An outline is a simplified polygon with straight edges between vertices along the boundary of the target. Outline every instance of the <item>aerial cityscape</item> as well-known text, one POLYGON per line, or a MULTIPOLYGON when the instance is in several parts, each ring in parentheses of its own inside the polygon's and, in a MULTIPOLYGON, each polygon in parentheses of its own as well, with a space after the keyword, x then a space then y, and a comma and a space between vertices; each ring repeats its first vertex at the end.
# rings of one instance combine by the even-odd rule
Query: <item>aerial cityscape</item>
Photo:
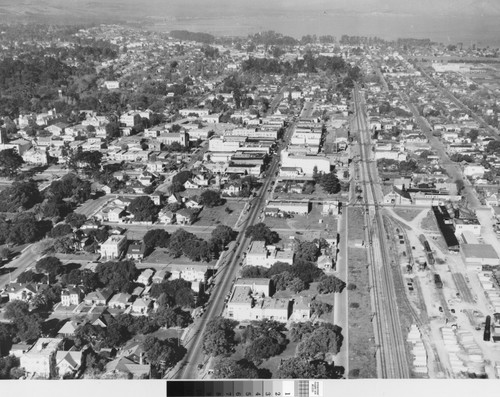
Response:
MULTIPOLYGON (((214 11, 201 20, 176 1, 156 15, 150 8, 134 20, 132 2, 124 1, 123 20, 108 15, 110 4, 104 1, 101 18, 91 4, 74 3, 86 12, 65 15, 56 0, 0 7, 0 379, 155 379, 178 380, 259 379, 500 379, 500 51, 492 33, 485 34, 476 26, 455 35, 442 27, 425 35, 426 27, 410 24, 407 31, 354 31, 336 32, 321 24, 335 12, 312 0, 317 30, 291 29, 289 21, 299 17, 292 5, 275 28, 250 22, 257 14, 249 10, 246 24, 228 10, 216 19, 214 11)), ((358 13, 368 19, 375 1, 354 2, 365 9, 343 9, 350 2, 338 1, 336 12, 349 18, 358 13)), ((403 9, 388 1, 396 15, 418 15, 409 3, 403 9)), ((484 0, 474 12, 482 15, 492 2, 484 0)), ((267 18, 281 18, 262 2, 267 18)), ((459 17, 442 6, 431 19, 447 12, 455 19, 459 17)), ((500 9, 493 5, 486 27, 500 9)))

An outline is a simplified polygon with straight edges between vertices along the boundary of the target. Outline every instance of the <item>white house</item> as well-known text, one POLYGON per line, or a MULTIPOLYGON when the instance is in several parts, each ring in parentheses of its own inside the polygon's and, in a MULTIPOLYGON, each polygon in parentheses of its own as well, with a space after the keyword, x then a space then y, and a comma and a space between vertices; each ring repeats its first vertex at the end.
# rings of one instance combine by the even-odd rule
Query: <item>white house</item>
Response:
POLYGON ((112 235, 101 245, 100 250, 101 257, 108 259, 112 259, 120 257, 124 251, 127 244, 127 239, 125 235, 112 235))

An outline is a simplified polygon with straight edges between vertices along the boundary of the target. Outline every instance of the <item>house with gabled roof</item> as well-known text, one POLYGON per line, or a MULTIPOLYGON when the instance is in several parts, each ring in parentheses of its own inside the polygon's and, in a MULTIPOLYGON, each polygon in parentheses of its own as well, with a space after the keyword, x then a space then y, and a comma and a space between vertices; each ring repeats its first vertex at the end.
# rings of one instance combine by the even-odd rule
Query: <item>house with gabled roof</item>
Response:
POLYGON ((80 367, 82 363, 82 351, 69 350, 71 351, 57 351, 56 356, 56 373, 61 377, 69 374, 73 374, 77 372, 80 367))
POLYGON ((128 259, 142 260, 144 257, 145 249, 145 245, 142 243, 135 243, 129 245, 128 248, 126 255, 128 259))
POLYGON ((84 301, 86 305, 106 305, 112 294, 112 291, 108 289, 102 289, 91 292, 85 296, 84 301))
POLYGON ((198 189, 199 187, 193 180, 189 179, 183 185, 185 189, 198 189))
POLYGON ((131 295, 127 293, 116 293, 109 301, 108 306, 109 308, 125 310, 131 303, 131 295))
POLYGON ((59 329, 58 334, 64 337, 72 337, 74 334, 77 328, 81 326, 84 322, 84 320, 81 320, 73 319, 69 321, 68 321, 59 329))
POLYGON ((138 297, 133 303, 131 308, 131 312, 132 314, 141 315, 147 315, 153 304, 152 300, 150 298, 144 297, 138 297))
POLYGON ((106 365, 106 371, 104 376, 112 374, 122 373, 133 377, 134 378, 142 378, 150 373, 150 364, 145 365, 137 364, 130 359, 125 357, 121 357, 114 360, 110 362, 106 365))
POLYGON ((168 204, 172 204, 176 203, 178 204, 182 204, 183 200, 182 199, 182 195, 181 197, 178 193, 174 193, 170 195, 167 200, 168 204))
POLYGON ((190 210, 185 208, 181 208, 176 214, 176 220, 177 224, 186 225, 190 225, 192 222, 194 217, 194 213, 190 210))
POLYGON ((11 283, 6 286, 5 291, 9 297, 9 301, 18 300, 24 301, 26 302, 30 300, 35 296, 38 291, 37 287, 33 284, 29 283, 30 284, 18 283, 11 283))
POLYGON ((171 211, 167 208, 165 206, 160 212, 158 216, 159 222, 162 223, 168 224, 172 224, 175 222, 176 218, 176 214, 171 211))

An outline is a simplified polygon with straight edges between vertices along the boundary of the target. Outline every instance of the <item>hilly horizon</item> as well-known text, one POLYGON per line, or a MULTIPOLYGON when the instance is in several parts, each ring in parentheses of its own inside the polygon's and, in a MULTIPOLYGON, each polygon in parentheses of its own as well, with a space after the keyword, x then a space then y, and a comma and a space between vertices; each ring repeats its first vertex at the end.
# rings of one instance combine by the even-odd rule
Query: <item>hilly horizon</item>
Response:
POLYGON ((405 37, 427 37, 438 40, 495 40, 500 34, 496 18, 500 17, 500 2, 495 0, 422 0, 418 2, 395 0, 255 0, 251 3, 243 0, 143 0, 139 2, 132 0, 27 0, 20 2, 13 0, 0 0, 0 22, 75 24, 131 22, 156 30, 184 29, 211 33, 217 35, 245 35, 264 30, 272 30, 296 37, 306 34, 328 34, 375 35, 386 38, 405 37))

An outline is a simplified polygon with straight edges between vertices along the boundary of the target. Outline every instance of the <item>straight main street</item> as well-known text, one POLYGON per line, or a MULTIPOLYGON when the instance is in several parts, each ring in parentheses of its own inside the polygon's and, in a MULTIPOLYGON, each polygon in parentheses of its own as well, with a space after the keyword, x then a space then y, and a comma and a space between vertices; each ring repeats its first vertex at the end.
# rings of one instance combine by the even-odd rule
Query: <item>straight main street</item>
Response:
POLYGON ((167 376, 178 379, 195 379, 199 378, 199 373, 198 364, 207 362, 202 346, 203 344, 203 332, 208 322, 212 319, 221 315, 225 306, 224 295, 230 292, 233 283, 239 270, 239 263, 249 243, 249 239, 245 237, 245 231, 247 227, 257 222, 266 203, 267 197, 267 191, 271 183, 275 178, 275 173, 278 166, 278 160, 276 156, 272 162, 269 169, 261 191, 263 192, 256 203, 251 208, 244 222, 238 229, 239 233, 234 248, 228 252, 224 253, 223 264, 218 270, 218 274, 215 278, 215 285, 213 289, 208 303, 205 312, 200 321, 194 323, 187 335, 185 346, 188 350, 187 355, 167 376))
MULTIPOLYGON (((222 315, 226 304, 224 298, 230 291, 239 271, 239 264, 250 242, 245 236, 245 230, 250 226, 260 221, 269 195, 268 191, 276 179, 276 174, 279 169, 281 146, 273 158, 266 173, 266 177, 260 190, 261 194, 252 201, 252 206, 236 229, 239 233, 235 243, 230 250, 224 252, 216 275, 214 279, 215 284, 203 316, 195 321, 187 332, 183 343, 187 350, 186 356, 172 369, 166 373, 166 378, 183 379, 198 379, 207 370, 206 366, 210 359, 203 353, 203 333, 208 322, 212 319, 222 315), (198 364, 203 364, 203 370, 198 369, 198 364)), ((293 122, 285 132, 283 148, 287 145, 294 127, 293 122)))

